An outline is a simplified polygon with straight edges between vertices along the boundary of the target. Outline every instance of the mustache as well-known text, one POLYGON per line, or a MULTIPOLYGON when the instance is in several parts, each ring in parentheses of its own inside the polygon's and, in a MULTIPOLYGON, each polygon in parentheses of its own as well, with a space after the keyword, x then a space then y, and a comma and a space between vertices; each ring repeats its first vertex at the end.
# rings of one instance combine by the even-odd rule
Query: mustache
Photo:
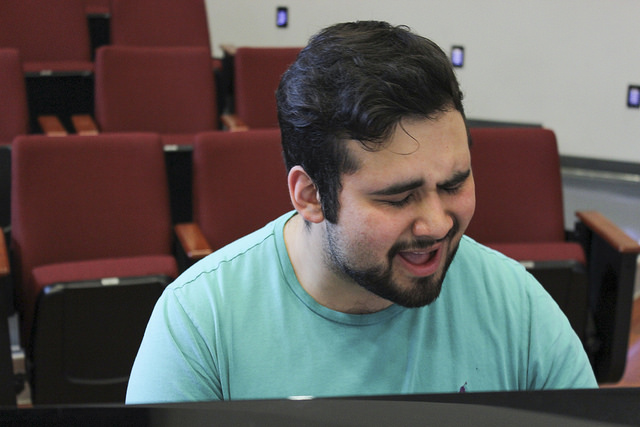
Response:
POLYGON ((435 239, 427 237, 418 237, 414 238, 410 241, 402 242, 396 242, 389 251, 389 259, 391 260, 399 253, 405 251, 428 249, 437 244, 452 239, 459 231, 459 223, 454 219, 453 221, 453 225, 446 235, 439 239, 435 239))

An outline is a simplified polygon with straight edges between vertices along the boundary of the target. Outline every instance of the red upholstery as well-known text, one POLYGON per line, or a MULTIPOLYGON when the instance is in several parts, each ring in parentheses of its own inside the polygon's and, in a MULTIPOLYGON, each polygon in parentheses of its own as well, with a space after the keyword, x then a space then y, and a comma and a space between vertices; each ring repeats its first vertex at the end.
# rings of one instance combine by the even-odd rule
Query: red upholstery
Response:
POLYGON ((148 274, 152 264, 158 268, 157 274, 175 273, 177 268, 171 253, 171 227, 165 161, 159 137, 153 134, 119 134, 111 135, 58 137, 54 140, 40 135, 17 137, 12 146, 12 248, 15 259, 17 286, 24 317, 23 337, 28 335, 35 300, 42 287, 52 283, 44 279, 72 281, 74 271, 79 279, 113 277, 122 273, 138 276, 148 274), (138 258, 135 263, 124 258, 149 256, 162 258, 138 258), (38 281, 34 281, 34 274, 38 267, 38 281), (72 271, 69 263, 77 263, 72 271), (107 275, 107 267, 114 267, 107 275))
POLYGON ((580 246, 574 243, 565 243, 565 238, 562 187, 559 157, 555 135, 551 130, 539 128, 471 128, 472 147, 471 152, 473 173, 476 185, 476 211, 466 234, 481 242, 495 248, 499 247, 513 257, 520 260, 538 260, 575 259, 584 263, 584 254, 580 246))
POLYGON ((555 137, 552 131, 544 129, 528 128, 471 128, 472 146, 471 150, 473 171, 476 184, 476 210, 468 233, 481 241, 506 242, 539 241, 553 241, 564 240, 564 226, 560 166, 555 137))
POLYGON ((156 47, 183 46, 198 46, 210 48, 210 43, 207 17, 204 0, 111 0, 111 21, 110 26, 111 44, 118 45, 156 47))
MULTIPOLYGON (((96 58, 95 87, 95 117, 102 132, 126 132, 130 131, 157 132, 161 134, 191 134, 217 129, 217 113, 213 75, 211 70, 209 51, 205 48, 192 47, 172 48, 151 48, 116 46, 106 46, 98 49, 96 58)), ((191 138, 187 142, 192 143, 191 138)))
POLYGON ((241 47, 236 50, 234 61, 234 68, 235 114, 247 124, 249 128, 263 128, 278 127, 275 93, 282 75, 295 59, 302 48, 255 48, 241 47))
POLYGON ((28 130, 28 109, 26 95, 25 80, 19 53, 17 50, 0 48, 0 144, 8 144, 12 141, 14 137, 20 134, 26 134, 28 130))
MULTIPOLYGON (((112 44, 130 46, 162 47, 195 46, 206 47, 209 51, 211 57, 211 43, 208 25, 208 19, 204 0, 111 0, 110 37, 112 44)), ((211 58, 210 62, 213 68, 221 68, 221 60, 211 58)))
POLYGON ((287 186, 286 171, 282 157, 279 129, 253 130, 245 132, 212 132, 198 135, 194 146, 193 157, 193 180, 194 221, 199 225, 212 248, 217 249, 234 240, 259 228, 280 215, 292 209, 287 186))
POLYGON ((24 70, 28 72, 39 72, 43 70, 62 71, 92 71, 89 31, 83 0, 62 0, 52 1, 30 0, 1 0, 0 5, 0 46, 17 48, 22 56, 24 70))

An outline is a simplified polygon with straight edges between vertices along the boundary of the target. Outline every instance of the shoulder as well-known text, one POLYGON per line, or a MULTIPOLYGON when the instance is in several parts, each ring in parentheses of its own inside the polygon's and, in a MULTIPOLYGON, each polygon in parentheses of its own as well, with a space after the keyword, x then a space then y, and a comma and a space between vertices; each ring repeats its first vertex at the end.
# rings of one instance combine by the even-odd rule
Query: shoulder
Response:
POLYGON ((234 297, 240 299, 255 292, 259 284, 267 283, 267 278, 274 278, 271 282, 276 284, 281 281, 283 266, 287 264, 288 258, 282 235, 284 225, 293 213, 287 213, 264 226, 264 227, 243 237, 220 249, 196 263, 179 276, 165 291, 166 298, 176 298, 181 304, 190 308, 199 306, 208 307, 215 305, 234 297))
POLYGON ((241 269, 244 264, 254 270, 258 269, 260 263, 272 263, 274 257, 279 257, 282 249, 280 245, 281 236, 285 223, 293 213, 287 213, 253 232, 233 242, 209 255, 186 270, 170 287, 179 288, 208 276, 230 272, 239 274, 243 272, 241 269))
MULTIPOLYGON (((463 236, 455 258, 447 275, 448 286, 458 294, 462 293, 476 301, 485 301, 496 308, 504 305, 513 307, 517 306, 520 310, 539 303, 544 307, 552 310, 556 309, 554 301, 543 287, 525 267, 517 261, 477 242, 467 236, 463 236)), ((530 310, 527 309, 520 312, 521 316, 530 310)))
POLYGON ((462 237, 453 265, 459 273, 481 277, 489 277, 494 280, 500 277, 506 277, 510 278, 517 277, 528 279, 530 275, 522 264, 515 260, 510 258, 499 252, 479 243, 467 236, 462 237))

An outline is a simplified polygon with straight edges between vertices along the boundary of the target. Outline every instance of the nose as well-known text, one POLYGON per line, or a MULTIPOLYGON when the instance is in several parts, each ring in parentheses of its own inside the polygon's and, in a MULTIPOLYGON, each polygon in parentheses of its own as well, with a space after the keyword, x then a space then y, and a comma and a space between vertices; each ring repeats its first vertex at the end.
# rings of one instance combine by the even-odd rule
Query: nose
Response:
POLYGON ((412 228, 413 235, 417 237, 428 237, 432 239, 437 240, 444 238, 450 231, 454 224, 454 219, 438 195, 433 195, 418 206, 418 210, 412 228))

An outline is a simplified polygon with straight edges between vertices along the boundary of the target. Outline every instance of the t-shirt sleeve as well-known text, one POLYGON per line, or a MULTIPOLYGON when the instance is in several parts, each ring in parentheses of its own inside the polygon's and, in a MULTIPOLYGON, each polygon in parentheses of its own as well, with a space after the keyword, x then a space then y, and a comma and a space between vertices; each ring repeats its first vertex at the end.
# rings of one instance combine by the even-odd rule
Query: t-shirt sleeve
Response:
POLYGON ((539 286, 533 286, 533 290, 530 300, 530 324, 529 336, 530 342, 528 368, 528 389, 571 389, 594 388, 598 387, 590 362, 580 340, 572 328, 567 318, 552 298, 539 286))
POLYGON ((191 401, 220 400, 222 396, 220 381, 214 355, 212 340, 206 340, 198 327, 181 304, 173 289, 168 288, 159 299, 150 318, 130 376, 126 397, 126 404, 157 403, 191 401))

